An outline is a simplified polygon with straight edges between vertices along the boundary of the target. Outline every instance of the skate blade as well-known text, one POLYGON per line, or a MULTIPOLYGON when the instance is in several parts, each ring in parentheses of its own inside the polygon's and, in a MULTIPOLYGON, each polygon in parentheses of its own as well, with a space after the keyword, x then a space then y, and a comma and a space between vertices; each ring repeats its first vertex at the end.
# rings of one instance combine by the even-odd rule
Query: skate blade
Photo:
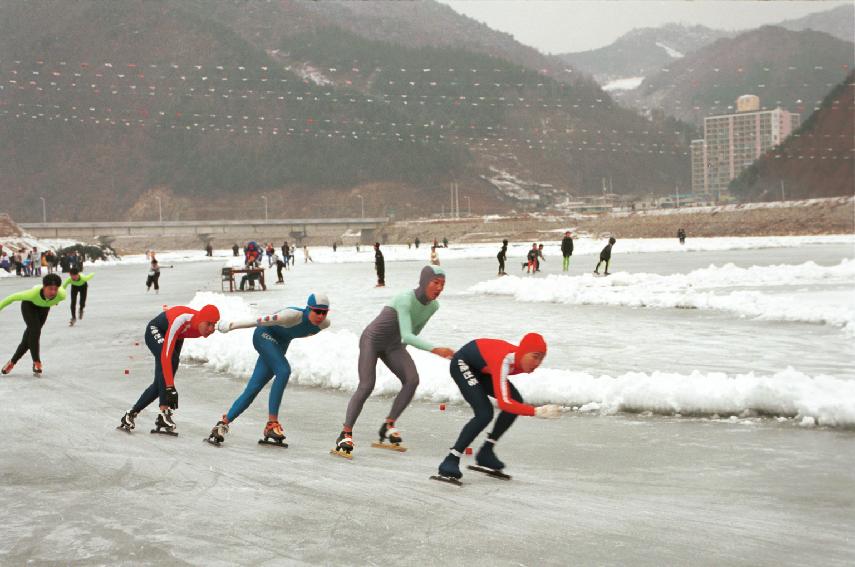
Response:
POLYGON ((121 426, 119 426, 115 428, 128 434, 132 434, 132 430, 121 426))
POLYGON ((209 444, 219 448, 220 447, 222 446, 222 442, 217 441, 210 438, 203 438, 203 441, 207 442, 209 444))
POLYGON ((257 444, 263 445, 267 445, 278 446, 284 448, 288 448, 289 444, 283 441, 282 442, 272 441, 265 439, 259 439, 257 444))
POLYGON ((375 442, 370 445, 374 448, 377 448, 390 450, 399 452, 403 452, 407 451, 407 447, 403 446, 399 444, 385 443, 375 442))
POLYGON ((475 465, 468 465, 467 468, 474 471, 480 472, 492 477, 504 480, 511 480, 512 477, 500 471, 488 468, 475 465))
POLYGON ((335 449, 333 449, 329 451, 331 455, 338 456, 345 459, 350 460, 354 459, 353 458, 352 454, 343 451, 339 451, 335 449))
POLYGON ((437 481, 455 485, 459 487, 463 487, 463 483, 459 480, 452 477, 441 476, 437 475, 429 476, 429 479, 437 481))
POLYGON ((173 436, 178 436, 178 432, 170 431, 153 429, 149 431, 152 434, 157 434, 173 436))

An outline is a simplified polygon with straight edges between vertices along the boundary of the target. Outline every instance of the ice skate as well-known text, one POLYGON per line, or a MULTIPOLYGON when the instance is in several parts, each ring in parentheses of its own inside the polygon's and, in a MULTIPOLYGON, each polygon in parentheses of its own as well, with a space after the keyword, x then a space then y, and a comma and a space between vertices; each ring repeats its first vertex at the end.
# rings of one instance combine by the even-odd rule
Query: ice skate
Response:
POLYGON ((176 425, 172 419, 172 409, 167 409, 161 411, 158 415, 155 422, 155 428, 149 432, 154 433, 175 436, 179 435, 175 431, 176 425))
POLYGON ((449 454, 439 466, 438 471, 438 475, 431 476, 430 479, 453 484, 458 486, 462 486, 460 479, 462 476, 459 466, 460 457, 450 454, 449 454))
POLYGON ((3 375, 9 374, 14 367, 16 365, 10 360, 5 363, 0 371, 3 375))
POLYGON ((72 317, 69 322, 69 326, 74 326, 76 322, 76 318, 72 317))
POLYGON ((128 410, 122 418, 120 424, 116 429, 122 430, 129 433, 135 428, 135 419, 138 414, 132 410, 128 410))
POLYGON ((498 459, 494 452, 494 443, 487 440, 476 455, 476 464, 480 467, 496 471, 501 471, 506 465, 498 459))
POLYGON ((205 440, 209 443, 218 447, 224 442, 224 438, 225 434, 229 432, 229 426, 221 419, 212 429, 209 436, 205 440))
POLYGON ((401 444, 402 440, 399 430, 394 426, 394 422, 387 422, 389 421, 383 423, 379 431, 379 442, 372 443, 372 447, 404 452, 408 449, 401 444))
POLYGON ((287 448, 288 444, 284 442, 286 437, 280 423, 277 421, 268 421, 263 432, 263 438, 258 441, 259 444, 275 445, 287 448))
POLYGON ((352 459, 352 452, 354 447, 354 443, 352 438, 352 434, 349 432, 342 431, 337 439, 335 448, 329 451, 330 453, 347 459, 352 459))
POLYGON ((33 364, 33 375, 36 377, 41 377, 43 370, 42 363, 39 361, 34 361, 33 364))

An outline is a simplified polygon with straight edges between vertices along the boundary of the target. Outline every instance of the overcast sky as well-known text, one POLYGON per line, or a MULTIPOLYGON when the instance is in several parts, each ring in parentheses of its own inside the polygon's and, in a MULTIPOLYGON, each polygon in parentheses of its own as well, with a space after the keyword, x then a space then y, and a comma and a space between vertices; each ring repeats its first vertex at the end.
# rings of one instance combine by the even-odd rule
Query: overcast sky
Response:
POLYGON ((546 53, 559 53, 589 50, 607 45, 633 28, 656 27, 669 22, 704 25, 711 28, 730 30, 740 30, 800 17, 854 1, 716 0, 571 0, 438 0, 456 10, 497 30, 510 33, 520 42, 534 47, 546 53))

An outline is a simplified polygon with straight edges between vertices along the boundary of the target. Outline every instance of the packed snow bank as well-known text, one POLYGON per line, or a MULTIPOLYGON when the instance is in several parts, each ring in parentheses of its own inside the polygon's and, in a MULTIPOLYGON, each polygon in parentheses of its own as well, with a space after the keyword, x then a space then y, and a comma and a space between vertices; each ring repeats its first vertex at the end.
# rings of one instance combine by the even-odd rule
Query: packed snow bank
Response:
POLYGON ((809 262, 799 265, 783 265, 743 268, 729 264, 719 267, 713 265, 684 274, 662 275, 658 274, 617 272, 605 279, 588 274, 577 276, 551 275, 545 278, 508 276, 479 283, 469 288, 470 293, 510 296, 521 302, 550 302, 585 305, 607 305, 637 307, 686 308, 727 311, 740 315, 770 320, 797 321, 827 324, 855 330, 855 260, 847 259, 835 266, 828 267, 809 262), (818 289, 792 291, 792 286, 815 286, 821 284, 830 284, 841 289, 818 289), (749 290, 725 291, 729 289, 759 287, 763 291, 749 290))
MULTIPOLYGON (((752 416, 762 415, 813 420, 815 424, 838 427, 855 427, 855 382, 828 376, 808 376, 791 368, 764 377, 750 373, 733 375, 695 372, 688 375, 659 372, 633 372, 614 377, 559 369, 541 368, 531 375, 520 375, 512 379, 527 401, 535 404, 557 403, 584 411, 611 413, 625 411, 707 416, 722 415, 752 416)), ((292 342, 287 355, 293 370, 291 380, 299 385, 353 391, 357 388, 358 335, 348 331, 334 331, 334 327, 315 336, 292 342)), ((253 330, 245 329, 223 334, 217 333, 207 339, 187 341, 182 352, 183 359, 200 362, 214 370, 228 373, 247 381, 258 358, 251 341, 253 330)), ((459 391, 449 376, 448 361, 416 349, 409 349, 418 368, 421 381, 417 394, 417 399, 433 401, 462 401, 459 391)), ((223 319, 230 320, 256 316, 243 299, 209 292, 199 292, 190 305, 197 308, 211 302, 219 307, 223 319)), ((399 392, 400 382, 382 364, 378 364, 377 384, 373 395, 389 395, 399 392)))

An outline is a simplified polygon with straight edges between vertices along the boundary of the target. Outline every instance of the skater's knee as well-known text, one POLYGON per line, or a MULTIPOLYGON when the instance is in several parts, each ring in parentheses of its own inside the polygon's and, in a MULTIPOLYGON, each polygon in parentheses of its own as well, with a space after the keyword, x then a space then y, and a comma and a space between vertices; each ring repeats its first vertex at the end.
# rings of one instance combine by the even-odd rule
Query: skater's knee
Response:
POLYGON ((484 428, 491 422, 493 418, 494 412, 492 405, 489 405, 482 408, 476 410, 474 419, 479 427, 484 428))

